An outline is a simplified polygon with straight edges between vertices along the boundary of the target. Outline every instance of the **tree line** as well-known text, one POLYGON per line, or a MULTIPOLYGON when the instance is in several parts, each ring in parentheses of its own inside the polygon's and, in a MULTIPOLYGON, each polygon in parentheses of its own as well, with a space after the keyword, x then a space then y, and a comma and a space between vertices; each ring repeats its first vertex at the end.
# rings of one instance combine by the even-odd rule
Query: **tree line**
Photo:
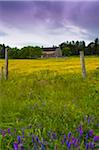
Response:
POLYGON ((42 48, 41 48, 37 46, 36 47, 30 46, 24 47, 20 49, 16 47, 14 48, 10 48, 9 46, 5 47, 4 43, 3 45, 0 45, 0 58, 4 58, 5 54, 5 48, 7 48, 8 52, 8 58, 13 59, 32 59, 41 57, 42 53, 42 48))
POLYGON ((87 55, 99 55, 99 40, 97 37, 94 41, 94 42, 89 43, 86 47, 86 45, 85 41, 79 41, 73 42, 75 41, 67 42, 69 41, 61 43, 60 46, 60 47, 62 51, 63 56, 79 55, 79 51, 84 51, 84 54, 87 55))
MULTIPOLYGON (((89 43, 86 47, 86 45, 85 41, 69 41, 71 42, 67 41, 62 43, 58 46, 60 47, 62 51, 62 55, 64 56, 68 56, 79 55, 79 51, 84 51, 85 55, 99 55, 99 40, 97 37, 94 41, 94 42, 89 43)), ((7 48, 8 50, 8 57, 11 59, 30 59, 39 58, 41 57, 43 52, 43 48, 42 47, 34 46, 36 47, 32 46, 28 46, 21 48, 20 49, 16 47, 14 48, 8 47, 10 46, 5 46, 4 44, 0 44, 0 58, 4 58, 5 53, 4 49, 7 48)))

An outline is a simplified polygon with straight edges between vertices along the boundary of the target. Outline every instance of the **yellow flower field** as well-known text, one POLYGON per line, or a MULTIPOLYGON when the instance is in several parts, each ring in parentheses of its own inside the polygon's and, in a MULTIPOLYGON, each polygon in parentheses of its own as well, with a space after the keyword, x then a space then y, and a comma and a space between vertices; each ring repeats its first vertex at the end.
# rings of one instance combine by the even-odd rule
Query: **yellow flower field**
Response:
MULTIPOLYGON (((56 71, 61 74, 64 73, 76 73, 81 72, 80 59, 79 57, 72 57, 68 58, 52 58, 46 59, 30 60, 9 60, 9 71, 11 74, 14 73, 27 75, 32 73, 36 71, 45 70, 49 70, 56 71)), ((97 70, 95 69, 99 67, 99 57, 86 57, 85 60, 87 72, 97 70)), ((4 60, 0 60, 0 69, 2 66, 6 66, 3 64, 5 63, 4 60)))
MULTIPOLYGON (((9 80, 4 80, 4 77, 0 82, 0 128, 2 132, 6 133, 2 140, 4 142, 2 150, 13 149, 13 143, 15 139, 15 143, 20 135, 24 147, 31 150, 34 145, 30 143, 33 141, 33 137, 39 137, 40 141, 44 138, 48 144, 46 150, 50 150, 54 149, 53 145, 58 144, 58 150, 66 150, 66 144, 62 145, 61 142, 65 134, 67 138, 69 133, 78 140, 81 141, 81 150, 85 150, 85 145, 83 144, 85 141, 90 143, 93 142, 93 137, 86 138, 88 134, 89 137, 89 131, 94 132, 95 136, 99 135, 98 129, 99 115, 98 107, 99 99, 99 57, 86 57, 85 60, 86 63, 87 77, 84 81, 81 74, 80 57, 58 58, 23 60, 9 60, 9 80), (52 133, 58 135, 56 139, 52 141, 52 133), (81 128, 83 132, 77 131, 81 128), (8 134, 9 129, 12 131, 8 134), (48 69, 50 71, 44 71, 48 69), (82 133, 81 137, 79 133, 82 133)), ((0 68, 5 64, 4 60, 0 60, 0 68)), ((41 149, 40 143, 40 149, 41 149)))

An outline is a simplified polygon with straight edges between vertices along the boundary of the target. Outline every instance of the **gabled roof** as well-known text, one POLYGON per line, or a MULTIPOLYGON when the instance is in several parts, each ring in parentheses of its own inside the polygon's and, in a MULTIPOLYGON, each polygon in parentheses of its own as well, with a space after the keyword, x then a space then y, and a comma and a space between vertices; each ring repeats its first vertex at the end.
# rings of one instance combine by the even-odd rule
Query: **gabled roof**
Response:
POLYGON ((54 51, 59 47, 46 47, 42 48, 43 50, 44 51, 54 51))

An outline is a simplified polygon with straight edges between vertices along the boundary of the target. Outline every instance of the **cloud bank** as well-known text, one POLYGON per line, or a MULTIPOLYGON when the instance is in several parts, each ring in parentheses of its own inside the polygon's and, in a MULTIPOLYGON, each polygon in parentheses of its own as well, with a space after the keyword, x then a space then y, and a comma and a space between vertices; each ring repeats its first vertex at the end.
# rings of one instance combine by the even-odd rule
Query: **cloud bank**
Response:
POLYGON ((2 1, 4 2, 0 2, 0 42, 10 46, 16 46, 21 47, 27 45, 36 45, 43 46, 41 45, 48 46, 57 45, 64 41, 74 40, 85 40, 87 43, 93 40, 97 37, 98 37, 99 31, 99 2, 97 1, 86 1, 88 2, 82 1, 74 1, 76 2, 70 1, 19 1, 10 1, 6 2, 2 1))

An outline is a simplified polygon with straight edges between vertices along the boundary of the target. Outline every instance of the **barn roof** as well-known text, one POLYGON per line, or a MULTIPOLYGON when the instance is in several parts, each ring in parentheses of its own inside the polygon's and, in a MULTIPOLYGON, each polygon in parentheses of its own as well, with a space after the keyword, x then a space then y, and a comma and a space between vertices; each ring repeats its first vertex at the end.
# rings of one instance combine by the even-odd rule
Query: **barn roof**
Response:
POLYGON ((46 47, 42 48, 43 50, 44 51, 54 51, 59 47, 46 47))

